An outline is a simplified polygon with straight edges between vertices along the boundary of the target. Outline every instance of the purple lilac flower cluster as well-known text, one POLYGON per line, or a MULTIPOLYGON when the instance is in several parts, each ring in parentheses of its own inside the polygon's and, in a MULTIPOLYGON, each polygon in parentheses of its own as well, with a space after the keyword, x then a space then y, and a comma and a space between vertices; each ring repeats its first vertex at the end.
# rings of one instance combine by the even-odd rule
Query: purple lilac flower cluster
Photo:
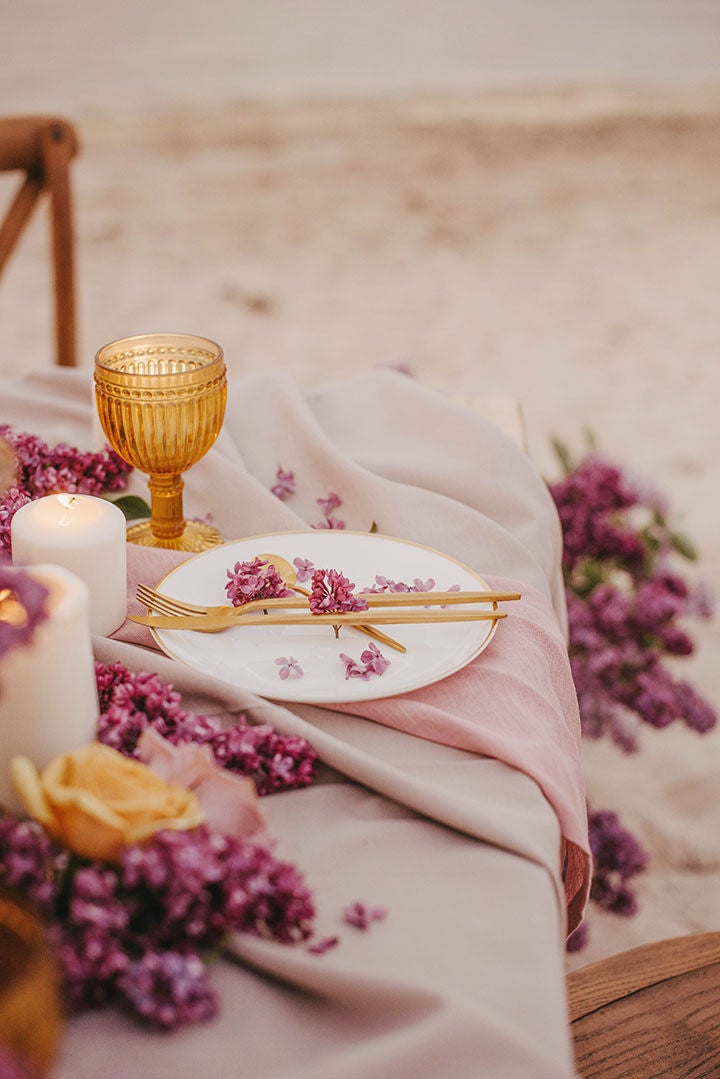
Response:
POLYGON ((0 495, 0 553, 9 554, 11 547, 10 524, 15 511, 28 502, 53 492, 67 492, 100 495, 125 489, 130 466, 109 447, 99 452, 84 452, 63 442, 52 447, 33 434, 17 432, 9 425, 0 424, 0 438, 12 447, 17 463, 15 483, 0 495))
POLYGON ((688 542, 670 530, 659 498, 632 487, 617 468, 592 455, 550 487, 563 527, 563 564, 568 604, 571 666, 578 694, 584 735, 595 738, 608 734, 624 751, 635 751, 640 722, 661 728, 678 719, 700 734, 712 729, 718 720, 714 711, 686 681, 677 680, 664 660, 690 655, 694 641, 677 622, 689 615, 708 617, 712 610, 702 590, 692 588, 672 569, 672 556, 692 557, 688 542))
MULTIPOLYGON (((669 527, 664 499, 645 484, 631 483, 617 468, 593 454, 575 465, 565 447, 556 447, 567 474, 549 489, 557 507, 563 531, 563 567, 568 608, 570 664, 577 692, 584 737, 608 737, 625 752, 636 752, 642 723, 660 729, 679 719, 700 735, 715 727, 718 718, 710 705, 685 681, 676 678, 669 665, 693 652, 693 641, 678 620, 688 616, 710 617, 713 608, 702 588, 691 587, 674 570, 673 559, 696 557, 689 542, 669 527)), ((647 865, 646 851, 611 811, 588 811, 594 868, 590 899, 603 910, 628 916, 637 911, 637 900, 630 882, 647 865)), ((573 952, 583 947, 589 934, 585 923, 571 937, 567 948, 573 952)))
POLYGON ((209 745, 217 762, 230 770, 253 779, 260 795, 308 786, 314 781, 317 767, 317 755, 308 742, 300 737, 279 734, 269 724, 253 725, 242 714, 234 726, 224 728, 216 718, 196 714, 184 708, 179 694, 155 674, 131 672, 120 663, 109 665, 96 663, 96 675, 100 706, 97 734, 99 740, 128 756, 134 756, 138 739, 146 727, 151 726, 175 745, 190 742, 209 745))
MULTIPOLYGON (((594 862, 591 890, 591 900, 603 910, 626 917, 634 915, 638 909, 637 899, 630 884, 631 880, 646 869, 648 859, 647 854, 635 837, 621 825, 616 813, 608 811, 595 811, 588 809, 589 839, 594 862)), ((568 952, 580 951, 587 944, 588 934, 587 923, 582 923, 568 940, 568 952)))
POLYGON ((236 562, 232 570, 227 571, 228 580, 224 588, 230 601, 236 607, 254 600, 289 597, 293 595, 292 589, 287 588, 274 565, 265 560, 257 558, 247 562, 236 562))
POLYGON ((368 610, 368 605, 367 601, 354 594, 355 584, 339 571, 332 569, 318 569, 313 572, 311 580, 311 592, 309 600, 310 609, 313 614, 342 613, 368 610))
POLYGON ((47 837, 40 825, 7 815, 0 817, 0 882, 20 890, 37 904, 48 921, 64 981, 64 997, 71 1012, 115 1002, 151 1025, 167 1029, 212 1018, 218 1007, 199 953, 218 945, 229 932, 239 931, 291 944, 309 939, 315 914, 311 896, 297 868, 277 860, 269 847, 209 831, 205 826, 187 832, 161 831, 143 846, 128 847, 118 865, 71 856, 47 837))

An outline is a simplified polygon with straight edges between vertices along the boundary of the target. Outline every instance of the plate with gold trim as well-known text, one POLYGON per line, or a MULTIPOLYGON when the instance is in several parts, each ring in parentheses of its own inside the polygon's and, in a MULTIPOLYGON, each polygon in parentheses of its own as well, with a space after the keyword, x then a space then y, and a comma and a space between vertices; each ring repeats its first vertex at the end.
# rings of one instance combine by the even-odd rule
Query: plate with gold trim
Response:
MULTIPOLYGON (((377 642, 382 655, 391 662, 382 675, 348 678, 341 653, 359 661, 371 640, 355 627, 342 627, 337 640, 331 626, 236 626, 217 634, 180 630, 152 630, 157 643, 168 656, 200 672, 272 700, 322 704, 344 704, 405 694, 442 680, 466 666, 488 646, 498 627, 497 621, 404 624, 381 627, 408 649, 404 654, 377 642), (293 658, 304 674, 300 677, 280 678, 282 667, 275 660, 293 658)), ((289 562, 300 558, 318 569, 338 569, 355 584, 355 591, 378 587, 376 576, 413 586, 417 582, 443 591, 457 585, 463 590, 490 589, 483 578, 461 562, 430 547, 389 536, 341 530, 304 530, 257 535, 233 541, 196 555, 173 569, 158 586, 158 591, 188 602, 210 605, 228 603, 225 586, 235 564, 250 561, 262 553, 273 552, 289 562)))

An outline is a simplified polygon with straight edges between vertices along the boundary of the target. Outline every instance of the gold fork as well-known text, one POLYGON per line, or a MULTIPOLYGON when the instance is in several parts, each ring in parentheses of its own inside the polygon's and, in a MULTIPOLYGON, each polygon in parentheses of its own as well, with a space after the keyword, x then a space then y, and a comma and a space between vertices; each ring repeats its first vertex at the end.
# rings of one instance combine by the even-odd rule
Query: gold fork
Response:
MULTIPOLYGON (((305 590, 296 589, 303 594, 295 598, 289 597, 282 599, 264 599, 252 601, 238 606, 223 605, 209 606, 198 605, 166 596, 142 584, 137 584, 136 597, 149 611, 153 610, 160 614, 170 616, 203 615, 225 615, 239 616, 245 613, 277 607, 287 608, 291 607, 308 608, 307 599, 302 597, 309 595, 305 590)), ((357 626, 362 633, 403 654, 407 651, 406 647, 389 635, 370 625, 357 626)), ((206 632, 219 632, 216 628, 208 628, 206 632)))

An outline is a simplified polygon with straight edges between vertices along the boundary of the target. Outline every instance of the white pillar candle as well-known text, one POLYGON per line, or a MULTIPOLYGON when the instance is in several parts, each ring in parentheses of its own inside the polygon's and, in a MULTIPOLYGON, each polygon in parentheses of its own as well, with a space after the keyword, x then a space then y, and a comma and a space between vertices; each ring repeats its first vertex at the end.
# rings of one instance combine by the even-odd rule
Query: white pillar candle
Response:
POLYGON ((106 636, 118 629, 127 616, 126 524, 124 515, 118 507, 99 497, 70 493, 49 495, 26 504, 16 511, 11 522, 12 557, 14 565, 30 565, 36 563, 51 563, 63 566, 84 581, 90 590, 90 626, 93 633, 106 636))
POLYGON ((16 811, 20 808, 11 786, 8 770, 10 758, 19 754, 29 757, 40 770, 55 757, 85 745, 95 738, 99 709, 89 622, 88 588, 82 580, 60 566, 39 565, 28 567, 27 572, 48 589, 47 618, 38 625, 29 644, 16 646, 0 658, 0 803, 16 811))

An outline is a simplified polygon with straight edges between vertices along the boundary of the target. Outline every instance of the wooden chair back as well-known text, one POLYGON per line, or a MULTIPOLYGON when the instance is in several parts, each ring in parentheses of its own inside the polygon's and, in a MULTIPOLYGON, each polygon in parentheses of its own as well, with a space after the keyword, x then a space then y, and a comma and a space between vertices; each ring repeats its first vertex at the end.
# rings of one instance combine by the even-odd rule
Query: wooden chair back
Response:
POLYGON ((16 171, 25 174, 0 226, 0 276, 41 196, 48 194, 50 202, 55 322, 55 362, 63 366, 76 366, 74 231, 72 209, 70 164, 79 147, 77 136, 72 126, 64 120, 45 116, 0 118, 0 171, 16 171))

